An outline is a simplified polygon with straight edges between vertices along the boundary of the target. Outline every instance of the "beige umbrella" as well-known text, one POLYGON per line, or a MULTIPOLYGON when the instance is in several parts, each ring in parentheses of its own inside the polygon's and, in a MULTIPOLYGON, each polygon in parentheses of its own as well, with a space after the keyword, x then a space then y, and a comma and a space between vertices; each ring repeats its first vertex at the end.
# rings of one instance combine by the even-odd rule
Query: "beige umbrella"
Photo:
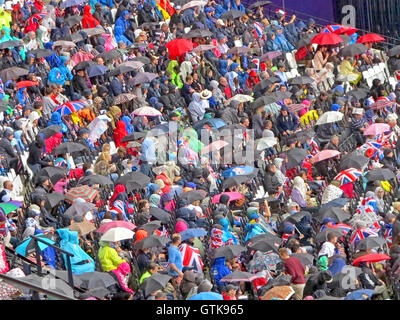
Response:
POLYGON ((277 286, 275 287, 274 287, 265 293, 264 296, 261 297, 261 300, 271 300, 274 298, 276 299, 289 300, 291 296, 295 293, 291 286, 277 286))
POLYGON ((67 227, 70 231, 79 231, 77 232, 81 235, 85 235, 97 229, 96 228, 93 223, 86 221, 82 221, 84 222, 74 223, 67 227))

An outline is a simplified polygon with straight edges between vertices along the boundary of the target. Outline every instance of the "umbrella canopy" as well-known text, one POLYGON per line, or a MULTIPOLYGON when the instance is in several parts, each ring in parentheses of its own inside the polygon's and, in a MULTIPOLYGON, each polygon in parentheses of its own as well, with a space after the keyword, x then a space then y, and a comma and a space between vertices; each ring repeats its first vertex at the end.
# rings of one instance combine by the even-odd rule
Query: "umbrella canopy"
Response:
POLYGON ((107 66, 99 65, 92 65, 87 68, 87 73, 89 77, 93 77, 100 76, 104 75, 108 70, 108 68, 107 66))
POLYGON ((138 61, 129 60, 129 61, 124 62, 119 65, 122 66, 127 66, 131 67, 135 69, 139 69, 143 67, 145 63, 138 61))
MULTIPOLYGON (((0 43, 0 49, 15 48, 13 47, 23 46, 23 45, 22 41, 18 40, 11 40, 7 41, 0 43)), ((37 49, 40 50, 42 49, 37 49)), ((29 53, 31 53, 30 51, 29 53)))
POLYGON ((361 156, 356 154, 350 154, 345 156, 341 159, 341 161, 339 166, 339 170, 345 170, 350 168, 354 168, 359 170, 363 170, 366 165, 368 164, 369 160, 370 159, 362 155, 361 156))
POLYGON ((58 167, 48 166, 49 167, 42 168, 38 173, 35 178, 35 182, 38 182, 40 177, 49 177, 50 180, 52 184, 56 184, 59 180, 63 179, 68 171, 67 169, 58 167))
POLYGON ((365 135, 372 135, 374 136, 385 133, 386 132, 391 130, 390 126, 388 124, 382 123, 374 123, 366 128, 363 133, 365 135))
POLYGON ((220 16, 221 19, 226 20, 234 20, 234 19, 242 17, 245 13, 241 11, 233 9, 225 12, 220 16))
POLYGON ((5 82, 9 80, 18 79, 19 77, 27 75, 29 72, 29 70, 23 68, 15 67, 11 67, 9 68, 3 69, 0 73, 0 78, 1 78, 3 82, 5 82))
POLYGON ((135 71, 135 69, 131 67, 124 65, 126 66, 119 66, 115 68, 108 73, 108 76, 117 76, 117 75, 126 73, 130 72, 135 71))
POLYGON ((140 72, 133 78, 129 81, 129 83, 131 86, 135 86, 139 84, 151 82, 152 80, 157 78, 158 76, 157 74, 146 72, 140 72))
POLYGON ((150 183, 151 179, 147 176, 140 172, 129 172, 129 173, 124 175, 124 176, 119 177, 116 183, 116 184, 120 184, 124 185, 127 189, 127 192, 130 193, 131 191, 140 189, 145 187, 150 183))
POLYGON ((224 300, 222 294, 214 292, 201 292, 188 298, 187 300, 205 300, 209 301, 216 300, 224 300))
POLYGON ((297 166, 306 158, 307 154, 308 154, 306 150, 298 148, 294 148, 287 152, 287 158, 288 160, 287 165, 287 169, 291 169, 297 166))
POLYGON ((108 61, 119 58, 122 54, 121 53, 118 49, 113 49, 109 51, 107 51, 102 53, 97 56, 96 57, 96 58, 100 57, 104 59, 104 61, 108 61))
POLYGON ((140 288, 144 290, 145 297, 156 291, 164 288, 172 277, 172 276, 165 274, 155 273, 150 277, 146 278, 141 285, 140 288))
POLYGON ((182 241, 193 238, 197 238, 208 235, 207 234, 207 233, 204 229, 198 228, 190 228, 180 232, 182 239, 182 241))
POLYGON ((249 52, 252 49, 245 47, 234 47, 230 49, 229 49, 227 53, 228 55, 231 54, 236 55, 240 55, 240 54, 249 52))
POLYGON ((60 41, 55 41, 53 44, 53 48, 58 47, 68 48, 72 48, 76 47, 76 44, 74 42, 70 41, 62 40, 58 40, 60 41))
POLYGON ((196 53, 205 51, 215 49, 215 46, 213 45, 200 45, 198 46, 192 50, 192 52, 196 52, 196 53))
POLYGON ((292 112, 296 112, 301 110, 305 108, 306 108, 306 106, 302 104, 292 104, 288 106, 289 111, 292 112))
POLYGON ((341 25, 328 25, 322 29, 321 32, 324 33, 328 33, 343 34, 349 35, 349 36, 355 33, 358 30, 355 28, 349 27, 341 25))
POLYGON ((308 266, 312 266, 313 265, 314 257, 313 255, 306 253, 295 253, 290 256, 298 259, 304 267, 308 266))
POLYGON ((266 138, 262 138, 257 141, 257 145, 256 149, 259 150, 264 150, 268 148, 272 148, 274 146, 278 143, 277 139, 274 137, 264 137, 266 138))
POLYGON ((220 199, 220 197, 224 194, 229 196, 229 201, 234 201, 240 199, 242 199, 244 197, 241 193, 237 192, 225 192, 214 196, 212 199, 212 203, 214 204, 219 203, 220 199))
POLYGON ((290 79, 289 82, 293 85, 302 85, 314 83, 315 80, 312 78, 308 76, 297 76, 297 77, 290 79))
POLYGON ((205 196, 205 194, 199 190, 191 190, 193 191, 183 192, 180 197, 180 198, 186 200, 190 203, 192 203, 198 200, 203 200, 205 196))
POLYGON ((269 60, 273 60, 273 59, 282 55, 282 52, 280 51, 272 51, 268 52, 264 54, 260 57, 260 61, 263 62, 269 60))
POLYGON ((253 102, 254 100, 254 98, 248 95, 240 94, 236 94, 238 95, 235 95, 227 101, 229 102, 227 103, 231 103, 233 101, 237 101, 241 103, 249 102, 253 102))
POLYGON ((60 5, 61 10, 62 9, 74 6, 80 5, 85 1, 83 0, 65 0, 67 1, 63 1, 60 5))
POLYGON ((62 129, 62 127, 58 125, 53 125, 49 126, 40 130, 39 133, 43 134, 44 135, 44 139, 47 139, 53 136, 57 133, 61 131, 62 129))
POLYGON ((133 94, 129 93, 123 93, 114 98, 114 104, 117 105, 128 102, 136 98, 137 97, 133 94))
POLYGON ((394 173, 389 169, 385 168, 379 168, 369 171, 366 175, 366 177, 368 181, 387 181, 392 179, 396 179, 396 177, 394 173))
POLYGON ((260 299, 261 300, 271 300, 275 299, 288 300, 292 297, 295 292, 292 288, 292 287, 288 285, 289 286, 277 286, 272 288, 265 293, 260 299))
POLYGON ((312 217, 320 222, 322 222, 324 218, 328 218, 327 217, 335 219, 336 222, 343 222, 351 218, 350 214, 337 207, 331 207, 323 211, 320 208, 319 212, 314 215, 312 217))
POLYGON ((331 150, 327 149, 318 153, 314 156, 315 162, 319 162, 324 160, 336 157, 342 153, 336 150, 331 150))
POLYGON ((309 214, 309 212, 305 211, 299 211, 301 212, 297 212, 293 214, 292 214, 285 219, 284 221, 288 221, 293 223, 295 224, 299 222, 303 219, 303 217, 309 214))
POLYGON ((248 175, 233 176, 223 181, 222 188, 223 189, 229 188, 235 186, 237 186, 243 183, 245 183, 256 177, 256 173, 252 173, 248 175))
POLYGON ((225 141, 221 140, 217 140, 206 146, 201 149, 201 154, 207 154, 211 152, 219 150, 223 148, 229 144, 225 141))
POLYGON ((396 102, 394 101, 382 100, 378 100, 378 101, 374 103, 369 106, 372 110, 379 110, 384 108, 389 107, 393 105, 396 105, 396 102))
POLYGON ((368 262, 373 263, 388 260, 392 259, 391 258, 391 257, 385 254, 379 253, 370 253, 372 254, 367 254, 360 257, 354 260, 353 263, 354 266, 358 266, 361 262, 368 262))
MULTIPOLYGON (((35 240, 32 238, 28 238, 15 249, 15 252, 23 256, 27 256, 31 253, 35 252, 35 240)), ((51 236, 43 235, 44 234, 36 236, 42 239, 47 243, 50 244, 55 244, 55 241, 51 240, 50 237, 51 236)), ((37 241, 39 248, 41 251, 47 248, 49 246, 41 241, 37 241)))
POLYGON ((25 25, 26 26, 28 26, 32 24, 37 23, 44 18, 50 14, 47 12, 39 12, 34 14, 26 20, 25 25))
POLYGON ((249 166, 236 166, 238 167, 231 168, 223 172, 222 175, 224 178, 228 178, 236 176, 239 176, 248 175, 252 173, 257 170, 253 167, 249 166))
POLYGON ((311 40, 318 34, 313 32, 313 33, 306 34, 297 42, 296 47, 298 49, 299 49, 306 46, 310 45, 311 40))
POLYGON ((357 43, 374 43, 378 42, 385 41, 385 38, 379 35, 374 33, 369 33, 371 34, 367 34, 358 38, 357 43))
POLYGON ((135 132, 131 134, 124 137, 121 141, 121 142, 125 142, 134 141, 139 139, 143 137, 146 137, 147 133, 145 132, 135 132))
POLYGON ((357 44, 352 44, 341 49, 339 53, 339 56, 344 57, 350 56, 351 57, 365 53, 368 50, 366 46, 360 43, 355 43, 357 44))
POLYGON ((343 42, 343 40, 339 35, 332 33, 320 33, 313 38, 310 43, 314 43, 320 45, 334 45, 343 42))
POLYGON ((96 228, 93 223, 86 221, 82 221, 84 222, 74 223, 67 227, 70 231, 79 231, 77 232, 81 235, 85 235, 95 230, 96 230, 96 228))
POLYGON ((169 56, 170 60, 174 60, 178 57, 193 49, 193 42, 187 39, 175 39, 170 41, 165 45, 168 49, 170 55, 169 56))
POLYGON ((247 247, 252 250, 264 252, 275 251, 273 252, 278 252, 280 246, 282 242, 282 240, 276 237, 262 237, 264 238, 254 239, 253 238, 247 243, 247 247))
POLYGON ((136 251, 138 249, 144 249, 156 247, 162 247, 170 241, 167 237, 155 235, 151 235, 137 242, 134 247, 135 247, 136 251))
MULTIPOLYGON (((52 270, 55 271, 54 277, 59 278, 67 283, 69 282, 68 275, 68 271, 66 270, 52 270)), ((83 283, 81 279, 76 275, 73 274, 72 276, 73 278, 74 286, 79 287, 81 287, 82 283, 83 283)))
POLYGON ((246 244, 247 246, 252 244, 260 240, 267 239, 272 240, 280 244, 282 243, 282 239, 270 233, 266 233, 262 234, 255 236, 248 240, 246 244))
POLYGON ((65 200, 70 203, 74 203, 76 199, 80 198, 88 202, 92 202, 99 193, 99 191, 88 186, 84 185, 80 186, 70 189, 66 195, 65 200))
POLYGON ((373 249, 377 248, 382 247, 386 244, 386 239, 381 237, 376 237, 370 236, 359 241, 356 246, 356 250, 366 250, 373 249))
POLYGON ((103 234, 109 230, 113 228, 117 228, 117 227, 121 228, 125 228, 132 231, 133 230, 136 228, 137 228, 137 226, 130 222, 121 220, 116 220, 114 221, 102 224, 96 231, 103 234))
POLYGON ((52 55, 52 51, 48 49, 34 49, 36 50, 29 51, 28 54, 32 54, 33 55, 38 59, 48 57, 52 55))
POLYGON ((16 210, 20 207, 11 202, 2 202, 4 203, 0 203, 0 207, 4 212, 7 216, 7 214, 16 210))
POLYGON ((363 174, 363 171, 354 168, 350 168, 340 172, 337 176, 335 176, 334 180, 340 181, 341 185, 357 181, 359 177, 363 174))
POLYGON ((317 234, 315 238, 315 242, 317 243, 321 243, 327 241, 327 236, 329 232, 333 233, 337 236, 339 237, 345 235, 345 231, 341 229, 333 228, 327 228, 317 234))
POLYGON ((181 7, 181 11, 186 10, 190 8, 199 7, 203 7, 208 4, 207 3, 206 1, 202 1, 194 0, 195 1, 191 1, 185 4, 181 7))
POLYGON ((100 241, 104 241, 117 242, 122 240, 131 239, 133 238, 134 234, 134 232, 126 228, 120 227, 115 227, 106 231, 100 239, 100 241))
POLYGON ((371 289, 362 289, 351 292, 342 300, 363 300, 363 301, 371 299, 372 297, 375 293, 375 291, 371 289))
POLYGON ((326 112, 321 116, 319 118, 316 124, 316 125, 320 125, 324 124, 337 122, 342 120, 344 115, 343 113, 335 111, 329 111, 327 112, 326 112))
POLYGON ((107 177, 102 175, 88 175, 90 176, 85 176, 81 178, 78 182, 78 184, 83 185, 87 185, 92 186, 90 185, 98 184, 101 186, 110 185, 110 186, 114 185, 113 181, 107 177))
POLYGON ((95 209, 96 208, 95 204, 87 202, 75 202, 65 211, 64 215, 69 217, 78 216, 82 216, 86 214, 88 212, 95 209))
POLYGON ((226 245, 221 247, 220 247, 215 250, 214 258, 225 257, 227 261, 236 257, 246 250, 246 248, 240 245, 226 245))
POLYGON ((135 61, 143 63, 144 65, 149 64, 151 63, 150 59, 147 57, 143 56, 139 56, 134 58, 133 57, 132 61, 135 61))
POLYGON ((65 195, 59 192, 51 192, 53 193, 48 193, 44 195, 45 199, 46 199, 45 206, 47 209, 51 209, 58 205, 59 203, 65 199, 65 195))
POLYGON ((141 116, 162 116, 161 112, 154 108, 153 107, 145 106, 146 107, 141 107, 137 109, 133 112, 134 115, 141 116))
POLYGON ((163 223, 167 224, 169 223, 171 219, 171 215, 167 212, 157 207, 150 207, 150 215, 154 217, 155 219, 159 220, 163 223))
POLYGON ((209 37, 213 35, 211 31, 200 29, 194 29, 196 30, 192 30, 182 36, 182 38, 187 39, 198 38, 209 37))
POLYGON ((234 271, 220 280, 222 282, 250 282, 259 277, 258 275, 252 274, 248 272, 238 271, 234 271))
POLYGON ((390 57, 392 57, 400 54, 400 45, 398 45, 394 47, 389 50, 388 49, 387 55, 390 57))
POLYGON ((54 111, 59 113, 63 116, 64 115, 68 115, 79 110, 83 109, 87 107, 85 104, 80 101, 69 101, 71 102, 67 102, 54 108, 54 111))
POLYGON ((345 94, 348 96, 350 96, 356 99, 357 100, 363 99, 363 98, 367 97, 367 96, 369 92, 366 90, 362 88, 359 89, 350 91, 345 94))
POLYGON ((116 284, 116 280, 110 274, 106 272, 101 272, 95 271, 93 272, 89 272, 83 273, 77 276, 82 282, 81 287, 81 288, 85 289, 98 288, 100 287, 107 288, 115 284, 116 284))
POLYGON ((247 8, 252 9, 264 6, 269 5, 273 2, 270 1, 258 1, 253 3, 247 8))
POLYGON ((141 226, 137 229, 139 230, 139 229, 147 231, 150 235, 151 234, 157 229, 161 226, 161 221, 155 220, 157 221, 152 221, 141 226))
POLYGON ((275 83, 279 83, 281 81, 279 78, 275 77, 270 77, 261 81, 257 84, 254 86, 253 91, 255 92, 263 90, 267 90, 271 85, 275 83))

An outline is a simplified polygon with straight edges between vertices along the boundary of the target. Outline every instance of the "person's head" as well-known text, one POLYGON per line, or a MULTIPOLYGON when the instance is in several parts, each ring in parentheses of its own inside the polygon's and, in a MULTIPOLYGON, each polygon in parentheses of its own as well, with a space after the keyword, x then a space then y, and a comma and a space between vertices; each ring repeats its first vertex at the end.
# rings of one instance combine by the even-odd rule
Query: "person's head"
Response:
POLYGON ((103 67, 104 63, 104 59, 102 57, 98 57, 96 58, 96 62, 98 65, 102 65, 103 67))
POLYGON ((150 208, 150 204, 148 200, 144 199, 143 199, 139 201, 138 207, 138 211, 141 212, 146 211, 144 212, 149 212, 150 208))
POLYGON ((165 292, 159 291, 155 294, 154 298, 155 296, 155 300, 167 300, 167 294, 165 292))
POLYGON ((333 243, 331 244, 335 244, 337 241, 337 235, 335 233, 331 232, 330 231, 327 235, 327 241, 333 243))
POLYGON ((275 164, 271 163, 267 165, 267 170, 272 173, 275 174, 277 170, 277 168, 275 164))
POLYGON ((247 128, 249 127, 250 123, 250 121, 248 117, 242 117, 240 121, 240 122, 242 125, 243 126, 247 128))
POLYGON ((280 62, 277 66, 279 71, 281 72, 285 72, 286 71, 286 67, 285 64, 281 63, 280 62))
POLYGON ((288 114, 288 108, 286 106, 282 106, 280 111, 282 116, 286 117, 288 114))
POLYGON ((289 256, 287 248, 281 248, 278 250, 278 254, 281 260, 285 261, 286 260, 290 257, 289 256))
POLYGON ((12 191, 13 189, 13 183, 10 181, 8 180, 4 182, 3 185, 4 189, 6 189, 12 191))
POLYGON ((150 262, 148 268, 149 272, 152 274, 156 274, 158 272, 159 268, 158 264, 157 264, 154 262, 150 262))
POLYGON ((227 79, 224 77, 220 77, 219 82, 221 86, 226 87, 228 84, 227 79))
POLYGON ((330 139, 330 141, 333 145, 338 146, 339 146, 339 137, 337 135, 333 135, 330 139))
POLYGON ((191 85, 193 82, 193 77, 189 75, 186 77, 186 84, 191 85))
POLYGON ((179 246, 182 241, 182 238, 180 234, 179 233, 175 233, 174 235, 173 233, 171 240, 173 245, 175 246, 179 246))

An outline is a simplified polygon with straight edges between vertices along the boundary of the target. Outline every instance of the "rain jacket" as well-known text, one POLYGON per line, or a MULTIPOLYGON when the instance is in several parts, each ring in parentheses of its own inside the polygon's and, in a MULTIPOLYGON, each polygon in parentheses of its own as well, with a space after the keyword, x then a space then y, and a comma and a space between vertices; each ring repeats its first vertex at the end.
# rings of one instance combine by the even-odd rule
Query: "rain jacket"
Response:
POLYGON ((213 266, 210 273, 214 275, 214 278, 218 286, 220 287, 225 284, 224 282, 220 282, 220 280, 231 273, 233 272, 226 266, 225 261, 225 257, 218 257, 220 258, 216 258, 213 266))
MULTIPOLYGON (((60 244, 60 248, 69 252, 75 256, 70 257, 71 261, 71 266, 73 274, 81 274, 87 272, 95 272, 95 264, 93 259, 79 246, 78 233, 77 231, 71 231, 68 229, 58 229, 57 231, 61 238, 60 244), (86 260, 90 260, 90 262, 82 263, 86 260)), ((63 253, 63 257, 66 265, 66 255, 63 253)))
POLYGON ((60 113, 56 112, 53 112, 51 116, 51 118, 47 125, 49 126, 54 125, 58 125, 62 127, 62 128, 61 132, 65 133, 68 132, 68 128, 64 123, 61 118, 61 117, 60 113))
POLYGON ((100 247, 101 247, 98 253, 98 256, 104 272, 106 272, 117 269, 120 264, 126 262, 125 260, 120 257, 115 249, 110 247, 108 242, 102 241, 100 243, 100 247))
POLYGON ((122 33, 124 33, 129 29, 133 29, 133 27, 129 21, 130 20, 125 19, 125 15, 128 15, 129 13, 130 12, 126 10, 121 13, 121 14, 115 22, 115 28, 120 27, 122 28, 122 33))
POLYGON ((73 77, 69 69, 64 65, 67 61, 67 57, 63 56, 60 56, 60 63, 59 67, 54 67, 49 73, 48 80, 49 82, 59 84, 63 86, 66 82, 72 80, 73 77))
POLYGON ((100 22, 95 18, 93 16, 91 12, 92 9, 90 5, 85 5, 84 10, 83 18, 81 22, 84 29, 89 28, 94 28, 100 24, 100 22))
POLYGON ((114 30, 114 34, 116 42, 119 43, 120 41, 124 42, 127 46, 130 46, 132 43, 129 39, 124 36, 124 32, 122 27, 120 26, 115 26, 114 30))

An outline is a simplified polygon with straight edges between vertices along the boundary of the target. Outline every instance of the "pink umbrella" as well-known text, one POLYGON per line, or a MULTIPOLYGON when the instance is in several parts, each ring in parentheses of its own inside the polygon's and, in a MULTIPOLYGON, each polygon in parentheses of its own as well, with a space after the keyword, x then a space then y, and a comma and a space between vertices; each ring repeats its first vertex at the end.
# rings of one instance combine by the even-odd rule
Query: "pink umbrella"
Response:
POLYGON ((335 157, 341 154, 339 151, 335 150, 324 150, 315 155, 314 160, 315 158, 315 162, 319 162, 327 159, 335 157))
POLYGON ((224 194, 229 196, 229 201, 233 201, 244 198, 243 197, 243 195, 238 192, 226 192, 219 194, 213 197, 212 199, 212 203, 215 204, 219 203, 220 199, 220 197, 224 194))
POLYGON ((206 154, 214 151, 219 150, 229 144, 227 142, 222 140, 217 140, 219 141, 215 141, 210 144, 206 146, 201 149, 201 154, 206 154))
POLYGON ((94 57, 95 56, 91 53, 86 53, 78 52, 72 56, 71 59, 73 63, 74 66, 81 62, 86 61, 91 61, 94 57))
POLYGON ((381 134, 385 132, 390 131, 390 127, 388 124, 380 123, 376 123, 369 126, 365 129, 363 134, 366 135, 371 135, 375 136, 381 134))
POLYGON ((98 233, 104 233, 108 231, 110 229, 118 227, 126 228, 130 230, 133 230, 138 227, 137 226, 130 222, 118 220, 116 221, 114 221, 106 223, 100 226, 97 230, 98 233))

